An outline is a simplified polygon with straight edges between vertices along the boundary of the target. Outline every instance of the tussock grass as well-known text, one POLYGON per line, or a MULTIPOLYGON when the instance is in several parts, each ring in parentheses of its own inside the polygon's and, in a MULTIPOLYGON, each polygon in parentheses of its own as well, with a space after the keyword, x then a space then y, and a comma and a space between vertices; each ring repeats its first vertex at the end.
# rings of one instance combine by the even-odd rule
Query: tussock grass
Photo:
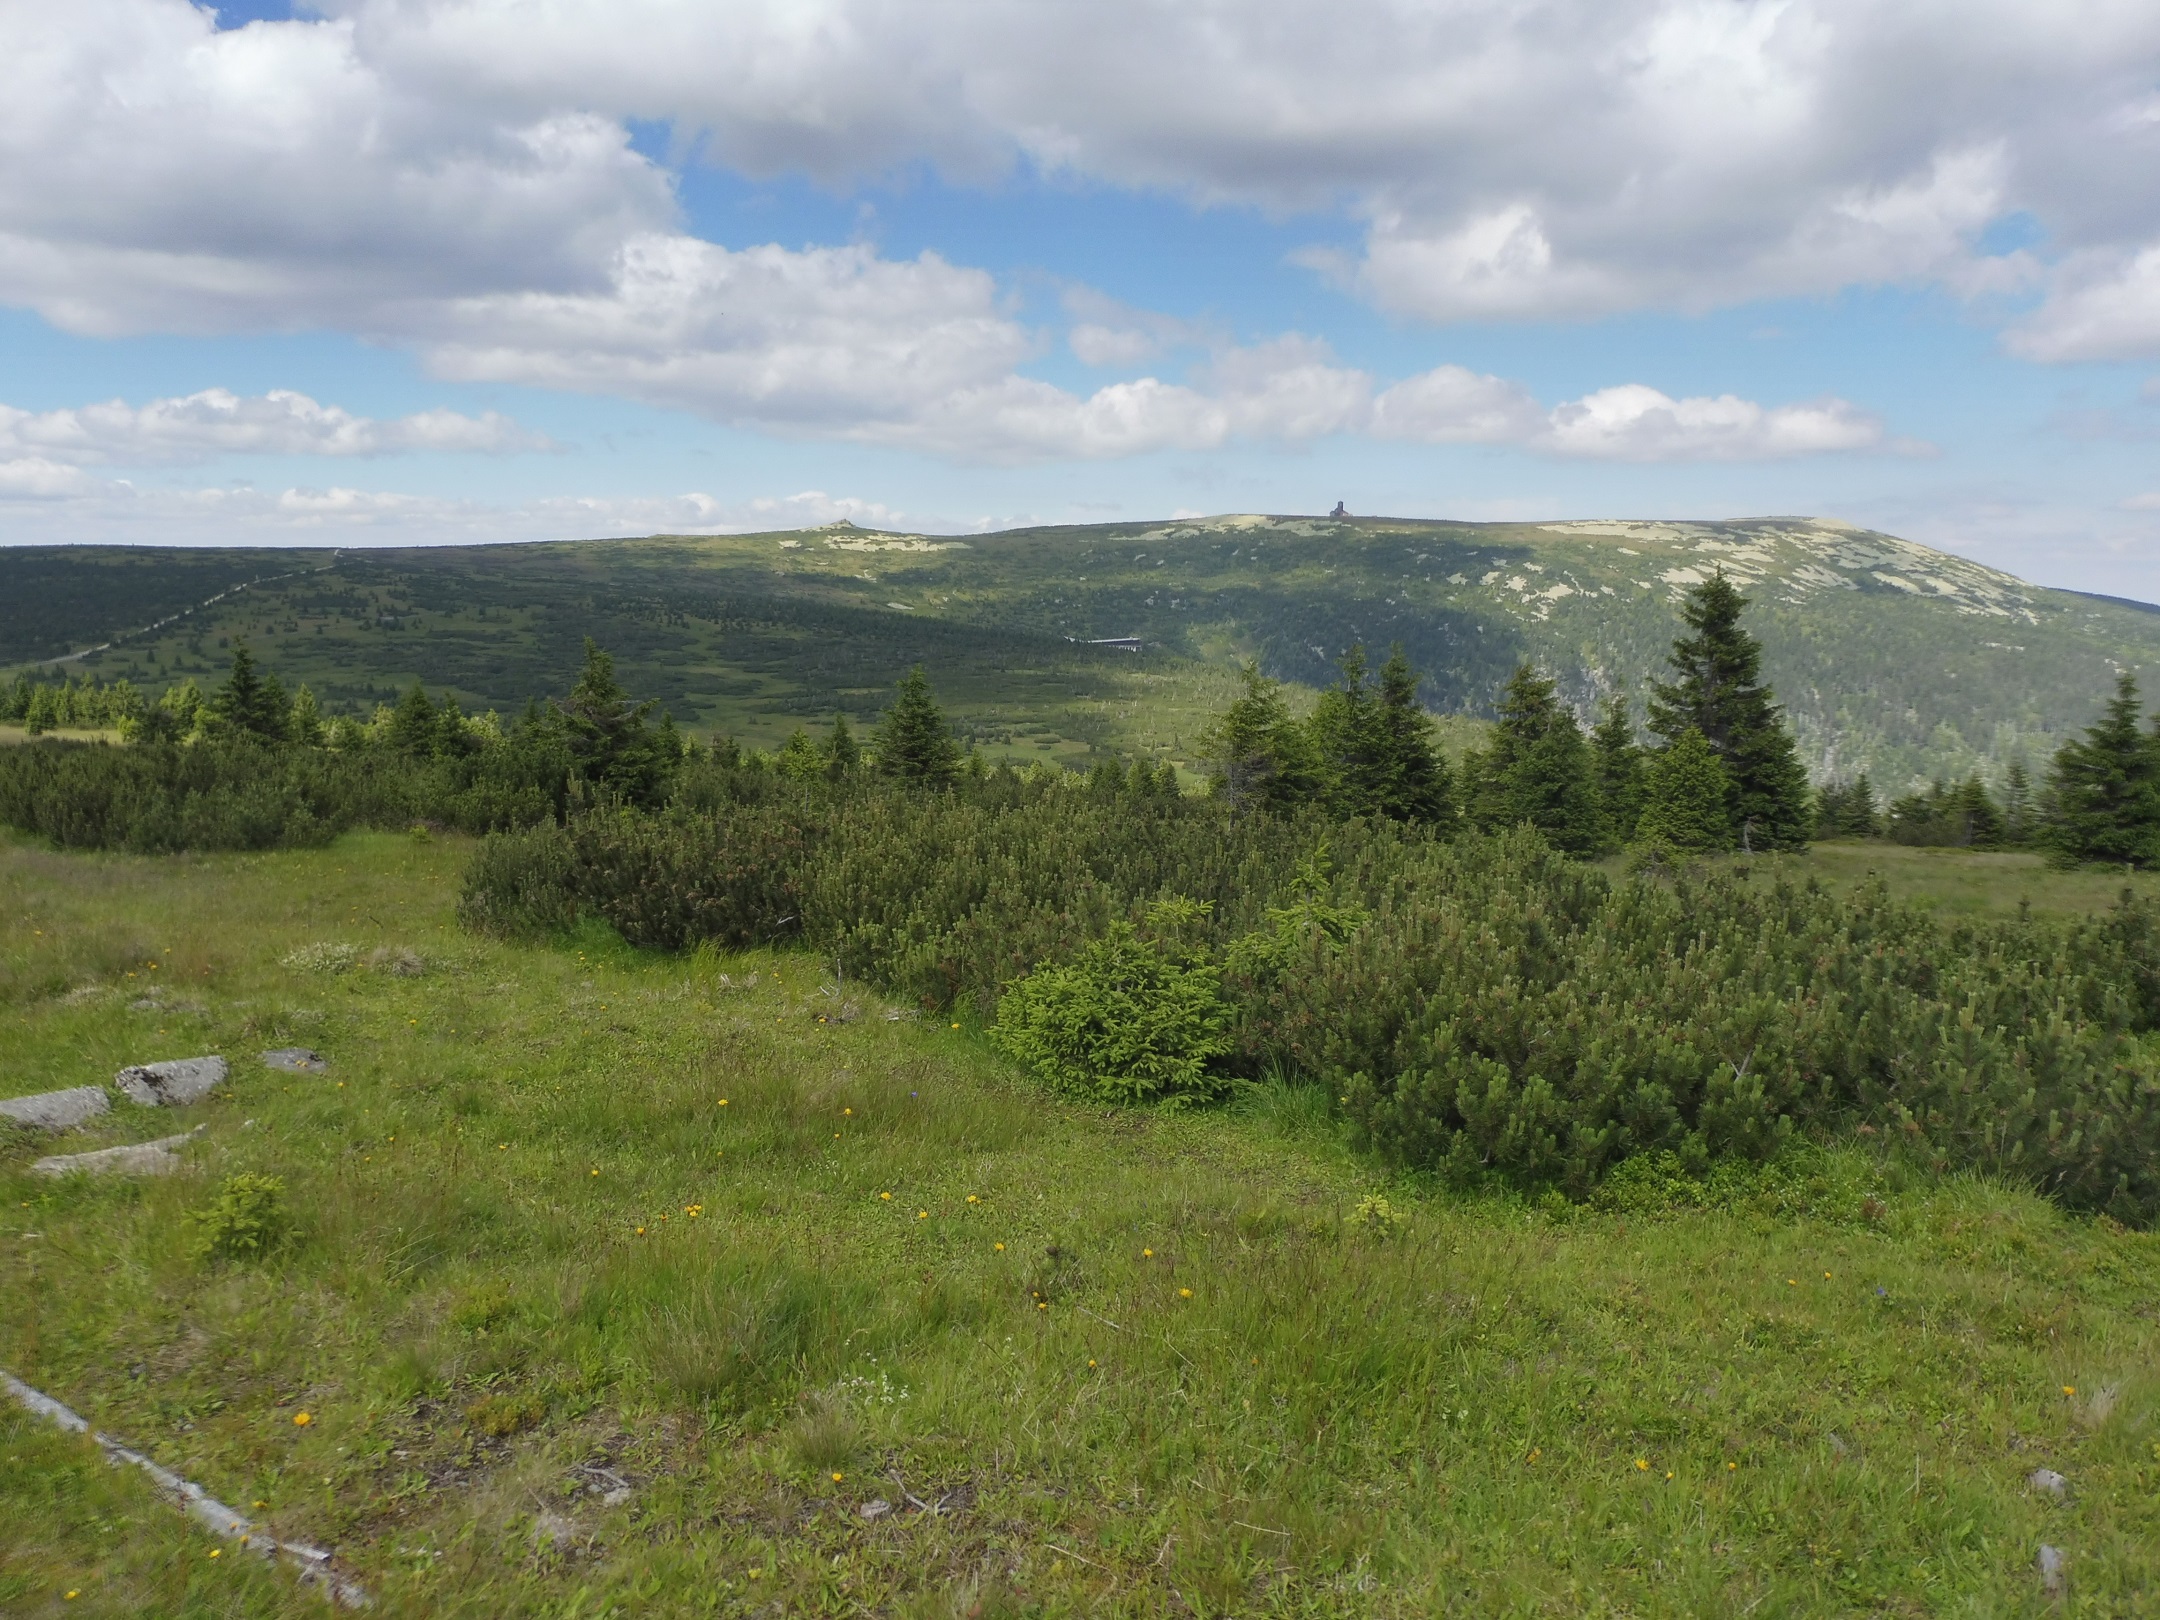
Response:
MULTIPOLYGON (((1068 1104, 1018 1081, 974 1029, 903 1017, 849 985, 862 1016, 830 1023, 827 967, 801 955, 648 957, 599 934, 537 948, 468 938, 450 920, 463 843, 365 835, 316 852, 155 860, 0 850, 0 1085, 13 1092, 98 1079, 139 1058, 218 1049, 236 1061, 185 1175, 137 1183, 31 1179, 36 1141, 0 1143, 0 1363, 288 1534, 336 1546, 388 1615, 1041 1614, 2038 1613, 2037 1543, 2069 1552, 2069 1612, 2136 1613, 2160 1584, 2160 1240, 2065 1214, 2017 1189, 1970 1178, 1909 1185, 1861 1151, 1810 1149, 1763 1173, 1700 1184, 1633 1176, 1592 1207, 1457 1198, 1379 1173, 1340 1147, 1331 1098, 1277 1077, 1215 1110, 1170 1116, 1068 1104), (262 1259, 199 1259, 183 1218, 240 1172, 282 1177, 292 1241, 262 1259), (322 940, 418 955, 419 975, 280 966, 322 940), (325 1076, 272 1074, 254 1053, 292 1043, 328 1054, 325 1076), (145 981, 200 1012, 126 1011, 145 981), (1349 1217, 1376 1192, 1405 1218, 1387 1232, 1349 1217), (2042 1465, 2072 1480, 2061 1504, 2023 1484, 2042 1465)), ((35 1431, 0 1412, 0 1613, 256 1615, 311 1612, 321 1600, 213 1545, 75 1442, 35 1431)), ((82 1145, 163 1135, 173 1119, 122 1105, 82 1145)))

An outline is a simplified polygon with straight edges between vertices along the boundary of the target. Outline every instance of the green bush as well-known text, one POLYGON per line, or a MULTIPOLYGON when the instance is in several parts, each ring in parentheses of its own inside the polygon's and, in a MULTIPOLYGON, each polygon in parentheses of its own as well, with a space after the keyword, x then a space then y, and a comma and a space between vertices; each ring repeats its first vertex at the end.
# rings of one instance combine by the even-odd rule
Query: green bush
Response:
POLYGON ((291 1239, 291 1222, 284 1201, 285 1186, 281 1178, 243 1173, 226 1179, 214 1203, 192 1215, 197 1256, 204 1259, 256 1260, 269 1256, 291 1239))
MULTIPOLYGON (((1145 938, 1129 923, 1116 920, 1066 964, 1046 964, 1009 986, 998 1007, 995 1041, 1025 1066, 1060 1090, 1106 1103, 1186 1102, 1218 1096, 1227 1081, 1212 1065, 1230 1051, 1229 1010, 1220 997, 1218 968, 1175 938, 1145 938)), ((1150 922, 1160 928, 1181 916, 1165 905, 1150 909, 1150 922)))

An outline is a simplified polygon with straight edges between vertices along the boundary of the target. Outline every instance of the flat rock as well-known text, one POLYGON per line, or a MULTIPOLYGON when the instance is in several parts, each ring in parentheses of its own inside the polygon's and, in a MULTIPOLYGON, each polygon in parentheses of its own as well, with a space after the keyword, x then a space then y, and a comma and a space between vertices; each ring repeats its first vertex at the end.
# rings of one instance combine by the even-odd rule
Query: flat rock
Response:
POLYGON ((2061 1549, 2048 1544, 2040 1544, 2036 1564, 2044 1593, 2051 1598, 2062 1596, 2067 1582, 2066 1559, 2061 1549))
POLYGON ((188 1142, 201 1131, 199 1126, 195 1131, 146 1143, 121 1146, 74 1155, 49 1156, 34 1161, 30 1168, 33 1173, 55 1177, 73 1174, 163 1175, 181 1168, 181 1162, 171 1150, 188 1142))
POLYGON ((93 1085, 0 1100, 0 1116, 23 1126, 57 1132, 72 1128, 108 1111, 111 1104, 105 1087, 93 1085))
POLYGON ((2035 1470, 2028 1476, 2028 1483, 2034 1490, 2043 1492, 2059 1500, 2065 1496, 2068 1482, 2065 1476, 2051 1469, 2043 1467, 2035 1470))
POLYGON ((327 1068, 327 1060, 319 1053, 311 1049, 295 1047, 267 1051, 262 1054, 263 1063, 271 1069, 284 1072, 303 1073, 321 1072, 327 1068))
POLYGON ((199 1100, 227 1079, 228 1066, 224 1057, 212 1055, 186 1059, 170 1060, 123 1068, 115 1077, 116 1087, 142 1106, 180 1106, 199 1100))

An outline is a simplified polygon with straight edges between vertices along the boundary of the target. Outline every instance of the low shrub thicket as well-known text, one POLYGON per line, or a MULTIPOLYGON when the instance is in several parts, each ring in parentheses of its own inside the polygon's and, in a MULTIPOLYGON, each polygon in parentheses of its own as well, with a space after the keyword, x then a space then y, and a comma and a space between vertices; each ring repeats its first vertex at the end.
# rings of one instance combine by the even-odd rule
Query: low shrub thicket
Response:
POLYGON ((318 845, 351 827, 398 827, 422 820, 477 833, 525 825, 556 814, 568 797, 565 773, 544 754, 502 748, 461 758, 418 759, 382 750, 344 752, 276 746, 240 739, 189 744, 149 743, 127 747, 46 740, 0 750, 0 821, 68 848, 126 850, 143 853, 183 850, 243 850, 318 845))
POLYGON ((595 917, 646 946, 800 938, 844 971, 941 1008, 964 1001, 999 1018, 1011 1048, 1058 1081, 1094 1095, 1196 1095, 1273 1065, 1315 1076, 1339 1100, 1358 1140, 1387 1163, 1586 1196, 1623 1160, 1663 1152, 1698 1174, 1716 1160, 1768 1160, 1798 1132, 1869 1131, 1928 1167, 1978 1167, 2030 1180, 2068 1205, 2149 1222, 2160 1204, 2160 916, 2128 897, 2104 919, 1943 924, 1872 889, 1851 897, 1733 874, 1617 881, 1562 856, 1531 831, 1445 842, 1399 824, 1234 816, 1220 802, 1108 794, 1002 777, 947 793, 812 788, 732 794, 716 774, 703 812, 593 816, 489 840, 470 869, 461 912, 472 925, 516 934, 595 917), (1160 1028, 1110 1015, 1115 987, 1181 1009, 1160 1028), (1220 975, 1220 1031, 1186 977, 1170 997, 1164 963, 1220 975), (1164 900, 1179 899, 1176 951, 1163 944, 1164 900), (1312 855, 1323 830, 1332 844, 1333 870, 1312 855), (1004 990, 1048 963, 1036 989, 1004 990), (1181 1049, 1163 1030, 1198 1031, 1181 1049))

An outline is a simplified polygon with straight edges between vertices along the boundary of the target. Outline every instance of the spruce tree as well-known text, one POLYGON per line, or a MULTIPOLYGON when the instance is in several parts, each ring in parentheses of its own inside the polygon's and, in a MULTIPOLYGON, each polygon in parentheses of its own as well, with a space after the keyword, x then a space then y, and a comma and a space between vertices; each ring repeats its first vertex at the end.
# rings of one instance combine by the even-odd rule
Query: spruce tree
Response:
POLYGON ((2024 760, 2021 754, 2012 757, 2006 772, 2003 795, 2003 842, 2007 847, 2024 848, 2034 840, 2037 805, 2024 760))
POLYGON ((1384 744, 1380 731, 1377 695, 1366 681, 1367 662, 1363 645, 1354 645, 1338 666, 1343 680, 1322 693, 1306 725, 1330 809, 1337 816, 1375 815, 1385 794, 1387 769, 1384 744))
POLYGON ((1720 569, 1689 592, 1682 615, 1693 634, 1675 641, 1669 659, 1675 680, 1653 683, 1650 729, 1672 743, 1689 728, 1699 731, 1724 764, 1732 785, 1732 823, 1738 836, 1752 849, 1787 849, 1804 845, 1810 820, 1806 776, 1771 689, 1761 683, 1761 646, 1738 623, 1747 603, 1720 569))
POLYGON ((1580 857, 1595 854, 1605 840, 1591 755, 1574 714, 1556 700, 1554 684, 1525 661, 1505 687, 1491 746, 1478 757, 1470 814, 1475 826, 1494 832, 1525 824, 1538 828, 1556 848, 1580 857))
POLYGON ((2049 784, 2054 813, 2049 838, 2059 858, 2071 861, 2095 861, 2142 866, 2151 864, 2160 850, 2160 766, 2154 742, 2139 727, 2140 706, 2135 678, 2124 672, 2100 720, 2081 737, 2067 740, 2055 755, 2049 784))
POLYGON ((887 710, 879 729, 875 751, 877 767, 881 775, 932 787, 950 786, 958 774, 961 762, 958 746, 931 694, 925 674, 917 665, 899 686, 893 705, 887 710))
POLYGON ((832 728, 825 745, 825 755, 829 774, 836 780, 851 777, 860 769, 861 751, 853 735, 844 712, 836 712, 832 728))
POLYGON ((656 702, 633 703, 615 676, 611 657, 589 637, 585 639, 585 665, 568 698, 557 705, 575 772, 581 779, 634 805, 657 805, 679 760, 680 748, 648 723, 656 702))
POLYGON ((779 774, 792 780, 805 781, 825 777, 827 770, 827 759, 805 729, 799 725, 793 729, 775 758, 774 765, 779 774))
POLYGON ((398 752, 414 758, 432 757, 438 752, 441 733, 440 718, 422 683, 417 680, 392 710, 383 735, 386 744, 398 752))
POLYGON ((298 688, 293 697, 288 716, 288 735, 292 741, 303 746, 316 747, 322 745, 324 728, 319 705, 311 689, 304 684, 298 688))
POLYGON ((1321 784, 1310 733, 1290 716, 1278 683, 1262 674, 1254 660, 1240 668, 1243 693, 1211 725, 1201 739, 1215 770, 1215 787, 1235 811, 1255 809, 1284 810, 1318 796, 1321 784))
POLYGON ((245 643, 235 638, 231 668, 227 680, 210 700, 209 708, 219 726, 230 733, 263 741, 282 741, 285 735, 288 702, 275 677, 260 674, 245 643))
POLYGON ((1636 741, 1626 693, 1618 690, 1606 698, 1598 725, 1593 730, 1590 740, 1606 837, 1615 845, 1633 842, 1644 804, 1644 752, 1636 741))
POLYGON ((1864 773, 1851 784, 1830 784, 1821 789, 1816 800, 1813 836, 1820 840, 1875 837, 1881 832, 1870 779, 1864 773))
POLYGON ((1999 847, 2003 841, 2003 818, 1976 771, 1953 792, 1950 806, 1956 843, 1963 847, 1990 849, 1999 847))
POLYGON ((1732 848, 1733 832, 1730 814, 1731 785, 1723 763, 1701 732, 1691 727, 1684 730, 1667 748, 1652 755, 1647 768, 1645 804, 1638 825, 1638 838, 1645 843, 1660 842, 1677 849, 1701 852, 1723 851, 1732 848))
POLYGON ((1396 820, 1449 828, 1458 820, 1449 768, 1434 742, 1432 719, 1417 701, 1418 679, 1399 643, 1380 672, 1375 730, 1384 761, 1382 792, 1377 812, 1396 820))

